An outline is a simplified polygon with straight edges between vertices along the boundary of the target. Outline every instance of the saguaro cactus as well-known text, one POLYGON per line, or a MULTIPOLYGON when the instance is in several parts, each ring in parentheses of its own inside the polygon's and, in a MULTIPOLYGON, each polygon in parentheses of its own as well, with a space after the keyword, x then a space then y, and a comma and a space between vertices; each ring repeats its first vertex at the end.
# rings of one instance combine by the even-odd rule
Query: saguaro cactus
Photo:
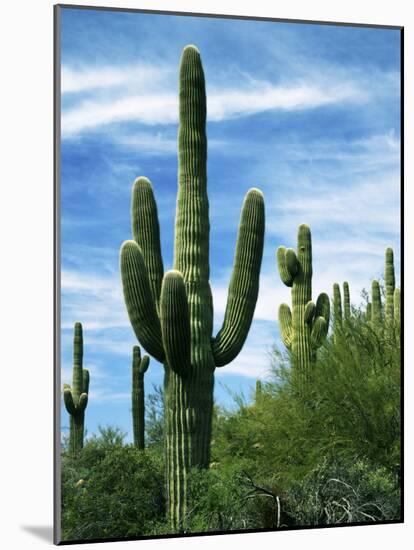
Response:
POLYGON ((342 315, 342 302, 339 284, 334 283, 333 288, 333 319, 334 333, 342 327, 343 316, 342 315))
POLYGON ((349 284, 345 281, 343 284, 343 304, 339 284, 335 283, 333 286, 333 316, 334 332, 342 327, 343 319, 348 320, 350 319, 351 313, 350 299, 349 284))
POLYGON ((349 285, 347 281, 344 281, 343 286, 344 306, 344 317, 347 321, 350 318, 351 314, 350 293, 349 289, 349 285))
POLYGON ((395 282, 394 255, 392 248, 388 247, 385 254, 385 291, 386 295, 385 310, 385 320, 387 324, 392 326, 394 322, 395 316, 395 289, 396 291, 395 282))
POLYGON ((178 191, 175 230, 174 269, 163 275, 157 208, 150 181, 142 177, 135 181, 132 194, 132 227, 134 240, 125 242, 121 249, 120 259, 124 296, 131 324, 139 341, 149 354, 165 365, 164 387, 168 512, 173 528, 180 528, 187 509, 187 474, 192 467, 208 468, 209 464, 213 399, 214 369, 232 361, 241 350, 251 324, 257 298, 264 237, 264 200, 260 190, 251 189, 246 196, 242 210, 232 275, 223 325, 216 337, 212 338, 213 320, 213 308, 209 277, 209 227, 206 164, 207 157, 205 80, 199 52, 195 46, 187 46, 182 53, 179 78, 178 191))
POLYGON ((372 303, 367 303, 367 319, 372 321, 373 325, 387 329, 393 330, 394 322, 400 320, 400 289, 396 288, 395 283, 394 255, 392 248, 388 247, 385 253, 385 309, 382 303, 381 296, 381 289, 378 280, 372 280, 372 303))
POLYGON ((142 359, 141 357, 140 346, 134 346, 133 349, 132 374, 132 407, 133 429, 134 445, 139 449, 143 450, 145 447, 145 402, 144 379, 144 375, 148 368, 149 364, 149 358, 146 354, 142 359))
POLYGON ((255 402, 257 403, 261 400, 263 393, 263 389, 261 380, 256 380, 255 397, 255 402))
POLYGON ((297 253, 291 248, 279 247, 277 251, 277 259, 280 276, 285 285, 292 288, 292 311, 287 304, 281 304, 279 310, 279 322, 282 339, 286 347, 292 351, 295 369, 302 379, 306 379, 311 365, 315 358, 317 350, 323 342, 327 335, 329 327, 330 305, 329 298, 326 293, 321 293, 315 304, 312 300, 312 246, 310 229, 306 224, 299 225, 297 253))
POLYGON ((77 456, 80 451, 83 447, 84 435, 84 426, 85 410, 88 402, 89 382, 89 371, 83 368, 83 335, 81 322, 76 322, 74 328, 73 374, 72 386, 65 384, 63 390, 64 403, 70 416, 70 428, 69 451, 72 456, 77 456))
POLYGON ((383 319, 382 308, 381 291, 379 282, 376 280, 372 280, 372 296, 371 319, 374 325, 381 325, 383 319))

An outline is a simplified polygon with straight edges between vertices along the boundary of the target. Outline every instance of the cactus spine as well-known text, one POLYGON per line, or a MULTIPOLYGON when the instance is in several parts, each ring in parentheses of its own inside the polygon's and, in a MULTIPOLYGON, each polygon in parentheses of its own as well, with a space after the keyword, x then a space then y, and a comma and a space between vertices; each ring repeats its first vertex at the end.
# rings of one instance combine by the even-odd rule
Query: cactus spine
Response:
POLYGON ((84 426, 85 410, 88 402, 89 382, 89 371, 83 368, 83 336, 81 323, 77 322, 74 327, 73 371, 72 386, 65 384, 63 391, 64 402, 67 410, 70 416, 70 428, 69 451, 72 456, 77 456, 83 447, 84 435, 84 426))
POLYGON ((134 445, 139 449, 143 450, 145 447, 145 402, 144 379, 144 375, 148 368, 149 364, 149 358, 146 354, 141 360, 141 354, 139 346, 134 346, 133 349, 132 374, 132 408, 134 445))
POLYGON ((179 78, 178 189, 175 230, 174 269, 163 276, 157 209, 150 181, 139 177, 134 184, 132 202, 132 225, 134 240, 122 244, 120 263, 125 301, 131 323, 137 337, 149 354, 165 365, 164 386, 168 514, 173 528, 181 530, 187 507, 187 474, 192 467, 209 467, 215 367, 226 365, 234 359, 241 350, 251 324, 257 298, 264 237, 264 200, 260 191, 253 189, 248 192, 242 210, 232 275, 223 325, 216 337, 212 339, 213 319, 213 308, 209 277, 209 227, 206 164, 207 154, 205 81, 199 50, 193 46, 187 46, 182 53, 179 78))
POLYGON ((292 248, 279 247, 277 253, 277 259, 280 276, 285 285, 292 288, 292 311, 287 304, 281 304, 279 311, 279 321, 282 339, 287 348, 292 351, 295 369, 302 381, 306 380, 311 364, 315 359, 317 349, 321 346, 328 333, 329 325, 330 308, 329 297, 324 293, 320 294, 315 304, 312 300, 312 246, 310 229, 306 224, 299 225, 297 253, 292 248))

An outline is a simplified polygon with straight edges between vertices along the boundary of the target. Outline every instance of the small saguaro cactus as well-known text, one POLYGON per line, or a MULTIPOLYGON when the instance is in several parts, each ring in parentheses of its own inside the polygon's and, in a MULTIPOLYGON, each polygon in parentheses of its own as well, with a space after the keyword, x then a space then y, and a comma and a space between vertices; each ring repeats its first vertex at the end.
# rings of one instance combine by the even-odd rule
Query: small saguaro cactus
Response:
POLYGON ((377 280, 372 280, 372 294, 371 303, 367 303, 367 318, 374 326, 381 327, 385 327, 385 329, 392 329, 396 321, 400 321, 400 289, 396 288, 395 283, 394 255, 392 248, 388 247, 385 253, 385 307, 383 306, 381 298, 381 287, 377 280))
POLYGON ((175 231, 174 269, 164 275, 157 210, 151 183, 146 177, 140 177, 135 181, 132 193, 132 224, 133 240, 127 241, 121 247, 120 264, 124 297, 131 324, 138 339, 147 352, 164 365, 165 443, 168 513, 173 529, 182 530, 188 502, 187 480, 191 467, 209 468, 213 405, 214 370, 231 362, 241 350, 249 331, 257 299, 264 238, 264 201, 262 192, 252 188, 246 195, 242 210, 233 268, 223 326, 213 338, 213 305, 209 277, 209 208, 207 192, 207 171, 206 102, 204 74, 199 51, 195 46, 186 46, 182 54, 179 81, 178 185, 175 231))
POLYGON ((372 280, 372 292, 371 319, 374 325, 379 326, 382 324, 383 316, 382 307, 381 292, 380 283, 376 280, 372 280))
POLYGON ((140 348, 139 346, 134 346, 133 349, 132 374, 132 407, 133 429, 134 445, 139 449, 143 450, 145 447, 145 402, 144 379, 144 375, 148 368, 149 364, 149 356, 145 355, 142 359, 140 348))
POLYGON ((344 281, 343 285, 344 305, 344 317, 347 321, 351 316, 351 311, 350 296, 349 285, 347 281, 344 281))
POLYGON ((322 344, 327 335, 329 327, 330 305, 329 296, 325 293, 321 293, 315 304, 312 300, 312 251, 311 232, 309 226, 303 224, 299 226, 298 237, 297 253, 291 248, 279 247, 277 251, 277 259, 280 277, 285 285, 292 288, 292 311, 287 304, 281 304, 279 310, 279 322, 282 339, 286 347, 292 351, 295 369, 302 379, 307 378, 311 364, 316 359, 316 351, 322 344))
POLYGON ((333 322, 334 332, 342 327, 343 319, 348 320, 350 319, 351 313, 350 299, 349 284, 345 281, 343 284, 343 304, 339 284, 335 283, 333 286, 333 322))
POLYGON ((88 402, 89 382, 89 371, 83 368, 83 339, 82 326, 80 322, 76 322, 74 328, 73 367, 73 373, 72 386, 65 384, 63 390, 64 401, 66 409, 70 416, 70 424, 69 453, 73 456, 77 456, 83 447, 84 437, 84 428, 85 410, 88 402))
POLYGON ((343 316, 342 313, 342 303, 340 289, 339 284, 334 283, 333 288, 333 319, 334 333, 342 327, 343 316))
POLYGON ((258 403, 262 397, 263 393, 263 389, 261 380, 256 380, 255 397, 255 402, 258 403))

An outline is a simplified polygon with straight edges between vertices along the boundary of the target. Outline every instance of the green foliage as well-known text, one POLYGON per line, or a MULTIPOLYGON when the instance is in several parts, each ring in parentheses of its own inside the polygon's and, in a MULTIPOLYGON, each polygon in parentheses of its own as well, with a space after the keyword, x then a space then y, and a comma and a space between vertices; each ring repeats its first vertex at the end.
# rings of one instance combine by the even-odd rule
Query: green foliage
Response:
POLYGON ((162 386, 157 385, 153 385, 152 391, 146 398, 146 431, 147 445, 153 449, 156 448, 159 452, 163 452, 164 438, 164 398, 162 386))
MULTIPOLYGON (((187 473, 188 505, 180 525, 181 532, 211 532, 250 529, 280 529, 293 526, 359 523, 399 519, 401 511, 400 474, 400 363, 399 337, 396 331, 378 331, 359 309, 353 307, 352 314, 320 348, 305 389, 292 372, 290 355, 273 350, 272 377, 259 384, 250 404, 242 395, 233 395, 236 406, 230 411, 214 406, 211 460, 208 469, 194 468, 187 473)), ((113 427, 101 428, 99 435, 89 438, 76 461, 68 454, 63 455, 63 532, 66 540, 166 534, 176 532, 165 513, 168 500, 165 494, 163 440, 163 394, 160 387, 147 396, 147 449, 142 451, 124 443, 125 434, 113 427)))
POLYGON ((375 519, 394 519, 399 517, 400 434, 400 355, 398 332, 377 332, 360 311, 354 308, 352 316, 344 320, 334 335, 324 343, 314 364, 305 390, 292 373, 290 356, 274 350, 273 378, 267 383, 262 385, 261 398, 249 407, 240 407, 234 412, 225 412, 219 416, 214 432, 213 459, 224 469, 237 461, 257 483, 279 496, 282 510, 289 517, 281 522, 287 524, 322 524, 339 522, 368 521, 370 515, 375 519), (342 508, 334 503, 343 498, 350 504, 342 508), (339 480, 326 484, 331 477, 339 480))
POLYGON ((179 78, 178 189, 175 231, 174 269, 164 275, 157 208, 150 181, 143 177, 138 178, 133 186, 131 211, 133 239, 122 244, 120 261, 124 296, 131 324, 139 341, 148 353, 165 365, 165 380, 164 384, 167 488, 171 524, 178 529, 187 508, 187 475, 193 467, 207 468, 210 461, 210 446, 213 403, 214 369, 232 361, 240 352, 249 331, 257 299, 264 238, 264 201, 260 190, 252 189, 248 192, 243 205, 236 248, 234 267, 229 287, 228 299, 223 326, 213 339, 213 307, 209 276, 209 227, 206 162, 207 156, 205 80, 200 54, 196 47, 187 45, 182 53, 179 78))
POLYGON ((122 445, 123 435, 117 430, 110 429, 102 430, 100 436, 86 442, 80 457, 75 461, 70 456, 62 457, 62 532, 64 540, 81 540, 139 536, 150 532, 154 524, 165 516, 165 504, 163 466, 160 458, 149 451, 142 451, 131 445, 122 445))
POLYGON ((399 519, 400 513, 401 496, 398 481, 385 467, 375 467, 371 463, 358 459, 355 463, 341 463, 322 464, 306 475, 304 479, 292 486, 285 503, 289 517, 294 517, 297 525, 307 526, 316 525, 326 525, 350 523, 358 523, 399 519))

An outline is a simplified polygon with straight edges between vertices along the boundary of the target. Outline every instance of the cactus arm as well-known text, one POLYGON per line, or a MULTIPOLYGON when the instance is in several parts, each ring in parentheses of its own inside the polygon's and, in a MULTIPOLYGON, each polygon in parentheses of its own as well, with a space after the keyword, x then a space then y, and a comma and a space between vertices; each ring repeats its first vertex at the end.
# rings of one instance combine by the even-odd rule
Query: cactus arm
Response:
POLYGON ((82 393, 79 398, 79 401, 77 407, 77 411, 81 411, 81 412, 85 411, 86 408, 88 403, 88 394, 86 393, 82 393))
POLYGON ((133 184, 131 210, 132 230, 133 236, 141 250, 147 270, 152 297, 156 305, 157 311, 159 310, 159 304, 162 280, 164 271, 161 251, 160 232, 157 208, 152 189, 151 183, 146 177, 138 177, 133 184))
POLYGON ((296 255, 292 249, 287 249, 282 246, 277 249, 277 262, 280 276, 283 283, 288 287, 292 287, 296 273, 298 268, 297 259, 296 255), (291 255, 293 251, 294 256, 291 255))
POLYGON ((317 299, 315 314, 315 319, 320 316, 325 319, 327 325, 327 329, 329 328, 330 314, 330 303, 329 296, 325 293, 320 293, 317 299))
POLYGON ((394 320, 398 323, 400 323, 400 315, 401 315, 400 311, 401 293, 399 288, 395 288, 394 293, 394 320))
POLYGON ((345 281, 343 284, 344 307, 344 317, 346 320, 350 318, 351 314, 350 300, 349 283, 345 281))
POLYGON ((246 196, 242 210, 236 247, 233 271, 229 287, 227 303, 223 325, 213 342, 213 352, 215 365, 219 367, 228 364, 238 355, 246 339, 254 313, 259 287, 259 277, 263 251, 265 216, 263 195, 258 189, 251 189, 246 196))
POLYGON ((83 369, 82 393, 86 393, 86 395, 89 391, 89 389, 90 377, 89 370, 85 369, 83 369))
POLYGON ((306 305, 305 307, 304 316, 304 322, 307 323, 312 323, 313 320, 315 315, 316 310, 316 306, 313 301, 309 301, 306 305))
POLYGON ((287 304, 282 303, 279 308, 279 321, 280 329, 282 340, 287 349, 291 351, 293 334, 292 329, 292 314, 290 308, 287 304))
POLYGON ((385 317, 387 321, 392 321, 394 318, 394 302, 395 280, 394 260, 394 256, 392 248, 388 247, 386 250, 385 261, 385 290, 386 296, 385 313, 385 317))
POLYGON ((377 280, 373 280, 372 283, 372 320, 374 324, 380 324, 382 320, 382 313, 381 294, 379 282, 377 280))
POLYGON ((318 316, 315 320, 312 327, 311 335, 311 339, 312 345, 314 349, 319 348, 322 344, 326 336, 328 329, 328 325, 324 317, 318 316))
POLYGON ((76 413, 76 407, 74 403, 72 393, 70 389, 68 388, 64 388, 63 392, 63 396, 65 405, 67 412, 71 415, 75 415, 76 413))
POLYGON ((171 270, 165 274, 162 284, 160 306, 160 316, 162 336, 167 362, 170 368, 181 375, 185 375, 190 367, 191 361, 191 340, 189 311, 184 280, 181 273, 175 270, 171 270))
POLYGON ((122 244, 120 260, 124 297, 131 324, 138 339, 146 350, 159 361, 163 362, 165 356, 162 344, 161 329, 155 303, 152 297, 148 275, 143 256, 139 247, 135 241, 127 241, 122 244))
POLYGON ((142 359, 140 365, 139 370, 141 374, 146 374, 144 373, 148 370, 149 364, 150 359, 148 355, 145 355, 142 359))

